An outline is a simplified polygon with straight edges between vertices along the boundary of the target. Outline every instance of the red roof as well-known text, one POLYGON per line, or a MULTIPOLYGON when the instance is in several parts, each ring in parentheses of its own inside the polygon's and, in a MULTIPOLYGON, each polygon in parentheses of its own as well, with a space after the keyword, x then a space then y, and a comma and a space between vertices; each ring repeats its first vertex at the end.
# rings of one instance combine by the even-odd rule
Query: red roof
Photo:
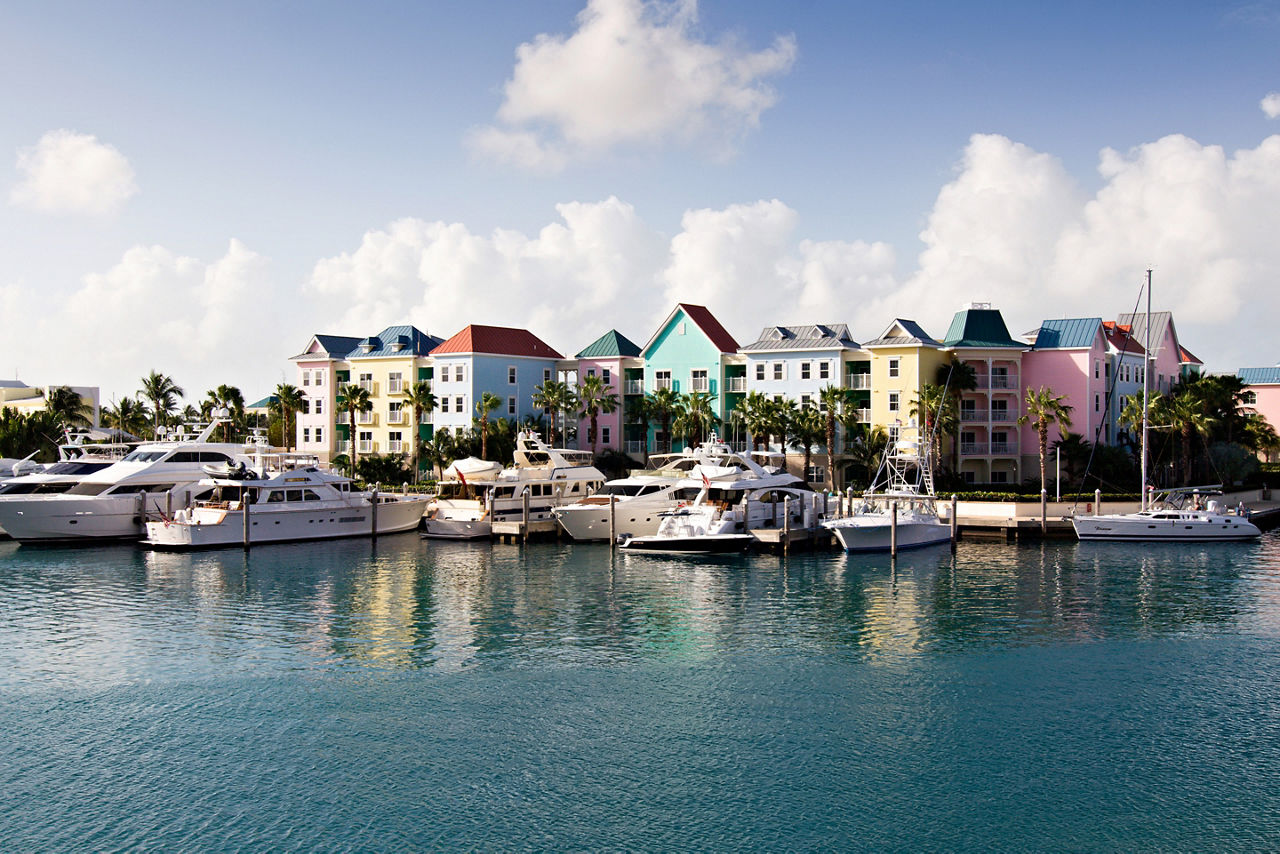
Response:
POLYGON ((518 356, 563 360, 562 355, 526 329, 477 325, 473 323, 432 350, 430 355, 473 353, 518 356))
POLYGON ((1131 326, 1127 324, 1119 324, 1113 321, 1104 321, 1103 325, 1106 337, 1111 345, 1121 353, 1136 354, 1142 354, 1145 350, 1132 336, 1131 326))
POLYGON ((726 353, 736 353, 739 348, 738 344, 706 307, 697 305, 681 303, 678 305, 690 319, 694 321, 720 351, 726 353))
POLYGON ((1195 356, 1186 348, 1179 346, 1180 356, 1180 362, 1185 364, 1187 363, 1199 365, 1203 365, 1203 362, 1195 356))

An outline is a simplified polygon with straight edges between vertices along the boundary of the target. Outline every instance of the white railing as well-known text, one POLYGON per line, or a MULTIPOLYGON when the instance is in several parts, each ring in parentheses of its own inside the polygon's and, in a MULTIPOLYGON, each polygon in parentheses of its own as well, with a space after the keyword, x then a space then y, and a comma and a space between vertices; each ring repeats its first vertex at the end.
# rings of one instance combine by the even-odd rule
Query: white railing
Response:
POLYGON ((1016 421, 1017 417, 1017 411, 1006 409, 999 409, 993 408, 991 411, 991 421, 1001 423, 1010 423, 1016 421))
POLYGON ((623 393, 626 395, 639 395, 644 394, 644 382, 642 379, 638 380, 633 379, 624 381, 623 393))
POLYGON ((377 397, 377 391, 378 385, 376 381, 367 380, 363 380, 358 383, 359 387, 370 393, 370 394, 377 397))
POLYGON ((864 390, 871 389, 871 374, 848 374, 846 377, 846 387, 855 390, 864 390))
POLYGON ((857 420, 862 423, 871 423, 871 410, 861 408, 856 410, 857 420))
POLYGON ((983 422, 987 420, 988 410, 984 409, 970 408, 961 408, 960 413, 960 420, 963 422, 983 422))
POLYGON ((746 377, 729 377, 725 379, 725 390, 727 393, 746 392, 747 388, 747 381, 746 377))
POLYGON ((357 423, 361 425, 370 425, 375 423, 375 413, 371 412, 360 412, 358 415, 357 423))
POLYGON ((960 452, 962 456, 982 455, 986 455, 988 446, 984 443, 962 442, 960 445, 960 452))
POLYGON ((627 440, 625 443, 625 452, 629 454, 643 454, 645 451, 647 446, 647 442, 643 440, 627 440))
POLYGON ((372 453, 376 448, 376 443, 370 440, 360 440, 358 443, 360 453, 372 453))
POLYGON ((399 379, 390 379, 388 382, 388 394, 397 394, 403 392, 403 381, 399 379))
POLYGON ((990 454, 995 455, 1016 455, 1018 452, 1018 447, 1016 442, 991 442, 990 454))
POLYGON ((402 450, 402 442, 399 440, 388 440, 388 449, 389 453, 400 453, 402 450))
POLYGON ((349 454, 351 444, 349 440, 343 439, 338 441, 336 449, 339 454, 349 454))
POLYGON ((654 379, 654 388, 655 390, 672 388, 672 379, 654 379))
POLYGON ((1013 375, 991 375, 991 389, 1015 389, 1019 388, 1018 378, 1013 375))
POLYGON ((350 424, 350 412, 347 410, 343 410, 338 413, 336 424, 345 425, 350 424))
POLYGON ((406 422, 406 412, 402 409, 398 411, 390 410, 389 409, 386 423, 389 425, 400 425, 406 422))
POLYGON ((691 377, 690 382, 691 391, 696 392, 705 393, 709 391, 709 380, 705 377, 691 377))

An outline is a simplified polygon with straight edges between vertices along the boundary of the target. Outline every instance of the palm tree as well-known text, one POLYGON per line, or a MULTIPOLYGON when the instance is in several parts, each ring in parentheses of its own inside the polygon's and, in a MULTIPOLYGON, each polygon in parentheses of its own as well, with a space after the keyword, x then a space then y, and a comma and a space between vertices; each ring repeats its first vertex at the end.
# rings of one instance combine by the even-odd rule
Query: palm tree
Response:
POLYGON ((1247 447, 1256 452, 1265 453, 1269 460, 1280 445, 1280 436, 1264 416, 1255 412, 1246 414, 1243 430, 1242 443, 1247 447))
POLYGON ((769 425, 772 414, 769 398, 758 391, 750 391, 740 402, 735 411, 740 413, 747 431, 751 438, 752 450, 759 450, 762 441, 767 442, 769 431, 769 425))
POLYGON ((649 448, 647 438, 647 430, 650 419, 650 414, 648 410, 648 399, 643 396, 634 396, 626 400, 626 408, 625 417, 628 424, 642 424, 645 428, 646 437, 642 444, 642 455, 646 466, 648 462, 649 448))
POLYGON ((590 418, 590 442, 593 455, 596 451, 597 433, 597 421, 599 413, 611 414, 618 409, 618 395, 610 390, 610 386, 606 384, 601 376, 591 374, 583 378, 578 385, 577 396, 580 409, 579 418, 590 418))
POLYGON ((921 426, 921 435, 929 444, 927 451, 931 457, 935 472, 940 468, 941 456, 941 436, 951 434, 959 422, 957 396, 950 394, 943 386, 924 384, 910 407, 910 414, 918 419, 921 426))
POLYGON ((1048 431, 1050 426, 1057 425, 1060 434, 1070 429, 1072 406, 1064 403, 1065 395, 1054 395, 1048 387, 1042 387, 1037 390, 1028 388, 1025 395, 1026 413, 1018 418, 1017 423, 1021 426, 1030 423, 1034 425, 1038 437, 1040 464, 1040 479, 1042 491, 1046 490, 1046 462, 1048 446, 1048 431))
POLYGON ((798 410, 798 404, 794 399, 784 398, 779 400, 768 401, 767 408, 769 415, 766 428, 766 436, 770 433, 777 436, 779 449, 785 453, 788 442, 789 431, 798 410))
POLYGON ((66 386, 59 386, 50 389, 46 401, 46 407, 57 419, 64 429, 74 426, 89 425, 92 414, 92 407, 76 392, 66 386))
POLYGON ((567 383, 554 380, 548 380, 536 387, 531 399, 535 406, 547 410, 551 416, 549 444, 555 447, 557 435, 556 425, 558 416, 576 408, 576 397, 567 383))
POLYGON ((296 430, 296 417, 291 427, 291 418, 301 411, 305 403, 305 398, 301 390, 289 383, 280 383, 275 390, 276 399, 273 405, 282 418, 283 424, 283 435, 286 451, 292 450, 292 440, 295 436, 296 430))
POLYGON ((106 425, 134 435, 139 435, 145 432, 149 415, 143 403, 131 397, 125 397, 113 406, 109 405, 103 411, 103 420, 106 425))
POLYGON ((207 393, 205 403, 210 413, 216 409, 226 409, 230 420, 230 424, 223 423, 223 435, 224 441, 230 441, 229 435, 231 427, 239 428, 243 424, 245 403, 242 392, 236 387, 224 384, 207 393))
POLYGON ((825 412, 825 438, 827 454, 827 460, 828 482, 834 489, 838 489, 833 460, 835 448, 837 416, 840 411, 852 397, 852 390, 829 384, 819 390, 819 399, 825 412))
POLYGON ((349 383, 340 387, 337 392, 337 406, 348 413, 349 419, 349 431, 351 466, 354 473, 358 460, 357 425, 357 413, 372 411, 373 405, 369 391, 360 385, 353 383, 349 383))
POLYGON ((1215 416, 1205 411, 1204 401, 1190 388, 1185 388, 1177 393, 1164 398, 1163 414, 1168 418, 1170 426, 1181 436, 1181 462, 1182 480, 1184 487, 1192 484, 1192 450, 1193 438, 1198 435, 1205 436, 1213 429, 1217 420, 1215 416))
POLYGON ((681 435, 688 447, 695 447, 703 441, 720 420, 711 406, 716 395, 702 392, 694 392, 680 397, 680 404, 672 424, 672 430, 681 435))
POLYGON ((475 409, 479 417, 481 440, 481 459, 487 459, 488 441, 489 414, 499 407, 502 403, 502 399, 492 392, 484 391, 481 396, 480 400, 476 402, 475 409))
POLYGON ((807 481, 810 468, 812 447, 823 440, 825 432, 824 418, 818 410, 810 406, 804 406, 795 411, 790 420, 789 430, 792 448, 803 449, 804 455, 803 477, 807 481))
POLYGON ((888 444, 888 434, 885 428, 881 426, 871 427, 864 423, 854 423, 846 436, 845 453, 854 467, 863 471, 868 485, 869 485, 879 465, 881 456, 888 444))
POLYGON ((166 422, 176 407, 176 399, 184 396, 185 392, 169 377, 152 370, 148 375, 141 380, 142 388, 140 394, 152 403, 152 410, 155 432, 159 434, 159 428, 166 422))
POLYGON ((681 399, 679 393, 668 387, 658 388, 646 395, 646 407, 651 418, 657 419, 667 440, 666 452, 670 453, 672 446, 671 424, 673 417, 677 415, 680 408, 681 399))
POLYGON ((431 385, 429 381, 424 380, 414 383, 405 390, 406 402, 411 408, 413 413, 413 445, 412 449, 414 478, 417 483, 420 473, 420 447, 422 443, 419 434, 424 413, 434 411, 438 404, 437 397, 431 392, 431 385))

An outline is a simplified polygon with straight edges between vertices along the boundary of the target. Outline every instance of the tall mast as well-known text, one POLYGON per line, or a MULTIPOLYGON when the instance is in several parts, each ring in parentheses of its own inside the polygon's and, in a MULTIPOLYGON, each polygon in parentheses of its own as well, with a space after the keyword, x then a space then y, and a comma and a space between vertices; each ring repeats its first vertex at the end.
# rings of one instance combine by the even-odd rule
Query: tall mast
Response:
POLYGON ((1151 346, 1151 292, 1152 270, 1147 270, 1146 292, 1147 302, 1145 330, 1143 385, 1143 408, 1141 446, 1141 493, 1140 506, 1141 510, 1147 510, 1147 488, 1148 441, 1149 377, 1151 346))

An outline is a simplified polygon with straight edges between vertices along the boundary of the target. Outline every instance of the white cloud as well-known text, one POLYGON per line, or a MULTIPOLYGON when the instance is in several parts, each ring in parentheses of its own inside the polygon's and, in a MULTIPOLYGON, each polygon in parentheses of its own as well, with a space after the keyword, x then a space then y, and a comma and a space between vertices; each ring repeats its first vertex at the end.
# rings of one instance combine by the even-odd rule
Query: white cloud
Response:
POLYGON ((138 191, 133 170, 128 161, 118 150, 93 136, 63 129, 48 132, 32 147, 18 151, 17 168, 22 177, 9 196, 12 204, 48 213, 105 214, 113 212, 138 191))
POLYGON ((1271 92, 1264 97, 1259 104, 1261 108, 1268 118, 1273 119, 1280 118, 1280 92, 1271 92))
POLYGON ((570 37, 544 34, 518 48, 515 68, 504 88, 504 100, 498 112, 499 126, 480 128, 468 138, 476 153, 527 168, 558 169, 572 156, 589 156, 618 145, 708 144, 723 155, 741 133, 758 126, 761 114, 776 102, 777 96, 764 80, 789 70, 797 54, 793 37, 780 37, 767 49, 753 53, 727 37, 716 44, 700 40, 694 31, 697 15, 695 0, 674 3, 634 0, 590 0, 577 19, 578 28, 570 37))

